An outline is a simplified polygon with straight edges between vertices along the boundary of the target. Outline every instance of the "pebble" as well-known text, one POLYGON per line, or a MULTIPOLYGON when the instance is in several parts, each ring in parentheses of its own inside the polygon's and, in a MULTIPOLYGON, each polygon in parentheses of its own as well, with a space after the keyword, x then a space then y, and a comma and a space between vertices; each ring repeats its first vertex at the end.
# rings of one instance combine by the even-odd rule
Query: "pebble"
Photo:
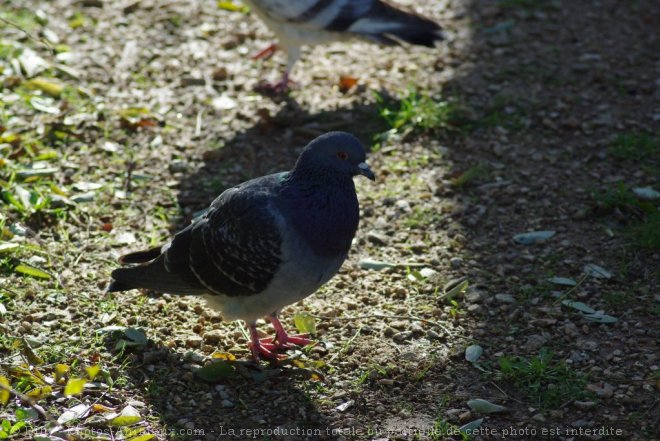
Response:
POLYGON ((463 263, 463 259, 459 257, 452 257, 450 260, 450 266, 451 264, 452 268, 457 269, 461 267, 463 263))
POLYGON ((231 401, 227 399, 223 399, 221 403, 221 406, 224 408, 230 408, 234 407, 234 403, 231 401))
POLYGON ((216 344, 220 342, 223 338, 224 337, 224 333, 222 330, 218 329, 214 329, 204 334, 204 341, 209 344, 216 344))
POLYGON ((398 343, 402 343, 407 340, 411 338, 413 336, 413 332, 411 331, 405 331, 394 334, 392 337, 393 340, 398 343))
POLYGON ((515 301, 514 297, 510 294, 496 294, 495 297, 498 302, 503 303, 514 303, 515 301))
POLYGON ((200 347, 203 341, 203 338, 197 335, 192 335, 187 337, 185 343, 186 347, 193 348, 195 348, 200 347))
POLYGON ((376 245, 387 245, 388 241, 388 237, 386 236, 373 231, 370 231, 367 235, 366 237, 368 241, 376 245))

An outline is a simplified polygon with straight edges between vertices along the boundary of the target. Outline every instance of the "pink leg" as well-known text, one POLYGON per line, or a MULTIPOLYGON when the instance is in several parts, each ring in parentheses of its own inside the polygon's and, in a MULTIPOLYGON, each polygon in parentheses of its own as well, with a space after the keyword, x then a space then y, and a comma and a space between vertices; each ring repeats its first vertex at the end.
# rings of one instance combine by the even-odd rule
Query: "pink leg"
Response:
POLYGON ((276 44, 274 43, 260 51, 252 55, 251 58, 255 60, 264 58, 267 59, 271 57, 279 48, 280 47, 276 44))
POLYGON ((306 334, 298 335, 289 335, 285 330, 275 313, 268 318, 276 331, 276 338, 270 342, 276 345, 275 346, 287 349, 291 348, 291 345, 300 346, 305 346, 311 343, 311 341, 306 334))
POLYGON ((278 94, 283 93, 287 91, 291 82, 288 72, 284 72, 281 79, 277 83, 264 82, 258 85, 256 88, 257 91, 267 93, 274 93, 278 94))
POLYGON ((252 358, 257 364, 261 358, 277 360, 282 358, 275 353, 278 346, 272 343, 272 338, 268 339, 260 339, 258 335, 255 323, 248 323, 251 340, 249 346, 252 352, 252 358))

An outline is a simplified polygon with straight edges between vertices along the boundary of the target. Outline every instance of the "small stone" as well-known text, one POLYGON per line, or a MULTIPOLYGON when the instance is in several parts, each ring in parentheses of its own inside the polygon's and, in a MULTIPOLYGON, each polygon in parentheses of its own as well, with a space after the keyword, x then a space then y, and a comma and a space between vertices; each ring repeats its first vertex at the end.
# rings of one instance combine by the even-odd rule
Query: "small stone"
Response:
POLYGON ((535 334, 528 336, 527 342, 525 346, 527 349, 532 350, 536 350, 542 347, 548 340, 548 338, 541 335, 535 334))
POLYGON ((451 264, 452 268, 457 269, 461 267, 463 263, 463 259, 459 257, 452 257, 450 260, 450 266, 451 264))
POLYGON ((234 407, 234 403, 231 401, 227 399, 223 399, 225 400, 222 400, 221 405, 224 408, 230 408, 234 407))
POLYGON ((409 339, 413 336, 413 332, 411 331, 405 331, 394 334, 392 338, 395 342, 400 343, 402 343, 409 339))
POLYGON ((578 408, 584 410, 592 408, 596 406, 596 402, 592 401, 580 401, 576 400, 573 404, 578 408))
POLYGON ((217 344, 221 341, 224 336, 224 332, 222 330, 218 329, 214 329, 204 334, 204 341, 209 344, 217 344))
POLYGON ((367 241, 368 241, 376 245, 386 245, 388 242, 388 237, 373 231, 371 231, 366 235, 367 241))
POLYGON ((514 297, 510 294, 496 294, 495 297, 498 302, 503 303, 514 303, 515 301, 514 297))
POLYGON ((202 337, 196 335, 192 335, 187 337, 185 342, 186 346, 187 347, 192 348, 196 348, 201 346, 203 340, 202 337))

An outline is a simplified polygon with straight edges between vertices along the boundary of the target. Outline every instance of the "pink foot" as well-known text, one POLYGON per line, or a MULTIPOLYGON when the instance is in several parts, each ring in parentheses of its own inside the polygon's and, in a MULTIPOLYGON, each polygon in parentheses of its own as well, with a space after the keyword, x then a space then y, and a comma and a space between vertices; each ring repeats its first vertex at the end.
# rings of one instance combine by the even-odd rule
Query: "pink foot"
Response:
POLYGON ((276 331, 276 335, 275 339, 270 341, 280 347, 285 349, 289 349, 293 346, 298 346, 302 347, 307 345, 312 342, 307 334, 293 335, 289 335, 275 315, 269 317, 271 323, 276 331))
POLYGON ((266 338, 260 339, 257 332, 255 324, 249 324, 249 328, 251 339, 250 343, 248 345, 251 350, 253 359, 257 364, 261 358, 277 361, 287 358, 283 355, 277 354, 278 346, 272 342, 272 338, 266 338))
POLYGON ((251 59, 255 60, 258 59, 263 59, 261 58, 267 59, 273 56, 273 55, 279 48, 277 44, 271 44, 271 45, 256 53, 251 56, 251 59))
POLYGON ((280 80, 276 83, 264 82, 261 83, 256 86, 256 91, 263 93, 276 94, 283 94, 289 89, 289 85, 293 83, 289 78, 289 74, 285 72, 280 80))

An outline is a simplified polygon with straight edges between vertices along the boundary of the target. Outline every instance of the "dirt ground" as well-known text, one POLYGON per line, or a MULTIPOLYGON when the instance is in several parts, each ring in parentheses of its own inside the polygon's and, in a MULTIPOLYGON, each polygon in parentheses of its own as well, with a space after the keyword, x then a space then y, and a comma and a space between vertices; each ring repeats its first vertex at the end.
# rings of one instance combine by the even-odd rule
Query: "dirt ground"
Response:
POLYGON ((291 93, 270 97, 254 91, 260 81, 277 79, 286 62, 282 52, 263 62, 249 58, 275 38, 255 16, 220 2, 196 0, 138 1, 9 0, 0 7, 0 182, 4 194, 0 202, 0 374, 14 390, 32 395, 33 406, 13 396, 0 411, 0 427, 12 439, 85 439, 436 440, 449 439, 658 440, 660 258, 657 192, 660 188, 660 68, 659 57, 660 3, 653 1, 454 0, 402 2, 442 24, 447 38, 435 48, 385 48, 358 41, 308 48, 295 68, 291 93), (245 333, 239 323, 227 323, 198 299, 137 292, 103 294, 119 254, 164 242, 225 188, 252 177, 290 168, 307 141, 331 129, 353 132, 372 148, 368 158, 378 181, 356 180, 362 219, 351 254, 339 274, 316 294, 282 312, 288 328, 304 313, 315 320, 317 346, 289 352, 287 361, 257 368, 248 363, 245 333), (400 127, 380 114, 413 103, 412 115, 400 127), (67 396, 64 386, 74 378, 88 378, 84 391, 67 396), (341 75, 358 81, 346 91, 341 75), (228 353, 240 361, 217 361, 228 353), (96 378, 84 368, 100 366, 96 378), (390 264, 377 271, 372 260, 390 264))

